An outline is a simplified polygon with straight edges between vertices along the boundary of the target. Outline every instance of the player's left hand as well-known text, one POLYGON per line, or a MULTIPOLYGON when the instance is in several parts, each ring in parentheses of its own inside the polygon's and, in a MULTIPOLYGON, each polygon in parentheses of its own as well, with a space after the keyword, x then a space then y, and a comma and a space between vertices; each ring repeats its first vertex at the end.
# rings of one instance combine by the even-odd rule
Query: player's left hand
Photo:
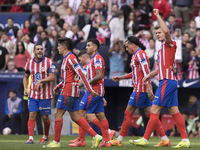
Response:
POLYGON ((103 98, 103 103, 105 107, 107 104, 107 102, 105 98, 103 98))
POLYGON ((153 90, 148 90, 147 93, 150 100, 153 101, 155 96, 152 91, 153 90))
POLYGON ((99 96, 98 92, 97 94, 93 89, 90 93, 93 97, 95 97, 99 96))
POLYGON ((38 91, 39 89, 40 83, 42 83, 38 80, 35 85, 35 91, 38 91))
POLYGON ((121 76, 115 76, 111 78, 113 79, 112 80, 115 82, 120 81, 122 79, 121 76))
POLYGON ((159 15, 159 9, 153 9, 153 12, 155 16, 159 15))

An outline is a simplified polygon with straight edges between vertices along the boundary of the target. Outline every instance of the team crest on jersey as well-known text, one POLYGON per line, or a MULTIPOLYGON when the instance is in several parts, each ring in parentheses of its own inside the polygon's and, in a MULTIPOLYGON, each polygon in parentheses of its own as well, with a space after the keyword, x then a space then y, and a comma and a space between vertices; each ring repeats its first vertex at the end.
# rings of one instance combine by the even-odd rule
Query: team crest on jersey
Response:
POLYGON ((175 45, 171 43, 170 42, 169 46, 172 47, 175 45))
POLYGON ((39 80, 41 80, 41 74, 39 73, 38 72, 35 76, 36 82, 39 80))

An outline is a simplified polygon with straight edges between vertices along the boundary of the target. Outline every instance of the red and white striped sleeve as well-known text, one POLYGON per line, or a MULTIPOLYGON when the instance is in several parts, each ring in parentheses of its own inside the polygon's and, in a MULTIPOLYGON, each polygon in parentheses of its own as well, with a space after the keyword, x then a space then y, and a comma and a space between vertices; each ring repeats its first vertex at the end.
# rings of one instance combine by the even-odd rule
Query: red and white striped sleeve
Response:
POLYGON ((83 82, 84 86, 86 87, 89 92, 93 91, 92 90, 91 86, 90 85, 85 77, 83 72, 76 58, 71 58, 73 59, 69 58, 68 60, 70 64, 74 70, 79 76, 83 82))
POLYGON ((26 74, 30 74, 29 65, 30 65, 30 61, 27 61, 25 67, 25 72, 26 74))
POLYGON ((126 74, 126 78, 129 79, 133 78, 132 77, 133 72, 132 72, 128 74, 126 74))

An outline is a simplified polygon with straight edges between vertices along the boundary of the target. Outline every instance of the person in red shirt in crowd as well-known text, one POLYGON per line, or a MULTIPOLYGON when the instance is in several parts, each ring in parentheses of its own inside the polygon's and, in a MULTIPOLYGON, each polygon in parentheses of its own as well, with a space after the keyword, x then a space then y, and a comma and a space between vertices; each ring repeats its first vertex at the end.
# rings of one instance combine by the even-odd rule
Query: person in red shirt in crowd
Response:
POLYGON ((20 7, 21 0, 16 0, 15 5, 12 6, 10 12, 23 12, 24 11, 21 7, 21 5, 20 7))
POLYGON ((25 34, 29 34, 29 29, 28 29, 30 25, 29 19, 28 21, 27 19, 24 23, 24 28, 22 30, 24 35, 25 34))
MULTIPOLYGON (((165 19, 166 19, 170 12, 170 8, 167 2, 167 0, 155 0, 153 9, 159 9, 159 13, 162 13, 164 18, 165 19)), ((154 13, 152 13, 152 18, 153 20, 157 20, 156 15, 155 17, 154 13)))

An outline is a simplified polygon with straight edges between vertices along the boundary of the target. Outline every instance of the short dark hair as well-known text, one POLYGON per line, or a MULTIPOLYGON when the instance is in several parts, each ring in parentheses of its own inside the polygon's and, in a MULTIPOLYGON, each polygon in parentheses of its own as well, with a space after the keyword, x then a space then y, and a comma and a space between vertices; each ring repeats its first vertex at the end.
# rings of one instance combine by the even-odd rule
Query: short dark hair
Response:
POLYGON ((41 44, 38 44, 34 45, 33 51, 34 49, 35 51, 36 46, 41 45, 39 46, 43 46, 41 44))
POLYGON ((189 118, 189 112, 188 111, 184 111, 183 114, 188 116, 189 118))
POLYGON ((190 38, 191 36, 189 32, 185 32, 184 34, 188 34, 189 36, 190 38))
POLYGON ((130 44, 134 43, 136 45, 140 47, 140 43, 138 38, 134 36, 131 36, 127 38, 126 42, 128 42, 130 44))
POLYGON ((93 38, 91 39, 90 39, 86 42, 91 42, 97 46, 97 49, 99 49, 100 45, 99 41, 97 39, 93 38))
POLYGON ((12 89, 8 92, 10 93, 11 92, 17 94, 17 91, 13 89, 12 89))
POLYGON ((37 21, 42 22, 42 19, 39 17, 38 17, 34 20, 37 21))
POLYGON ((147 41, 153 40, 155 43, 155 41, 152 37, 147 41))
POLYGON ((81 50, 77 56, 77 57, 81 57, 83 55, 87 54, 86 50, 81 50))
POLYGON ((158 25, 153 28, 156 30, 158 29, 161 28, 160 25, 158 25))
POLYGON ((68 50, 72 50, 72 40, 69 38, 65 37, 63 38, 59 38, 58 41, 60 44, 66 46, 68 50))
POLYGON ((45 31, 40 32, 42 33, 46 33, 44 34, 48 35, 48 32, 44 30, 45 31))
POLYGON ((7 20, 11 19, 13 21, 15 20, 11 17, 10 16, 7 20))
POLYGON ((175 18, 175 14, 169 14, 169 18, 171 16, 175 18))

